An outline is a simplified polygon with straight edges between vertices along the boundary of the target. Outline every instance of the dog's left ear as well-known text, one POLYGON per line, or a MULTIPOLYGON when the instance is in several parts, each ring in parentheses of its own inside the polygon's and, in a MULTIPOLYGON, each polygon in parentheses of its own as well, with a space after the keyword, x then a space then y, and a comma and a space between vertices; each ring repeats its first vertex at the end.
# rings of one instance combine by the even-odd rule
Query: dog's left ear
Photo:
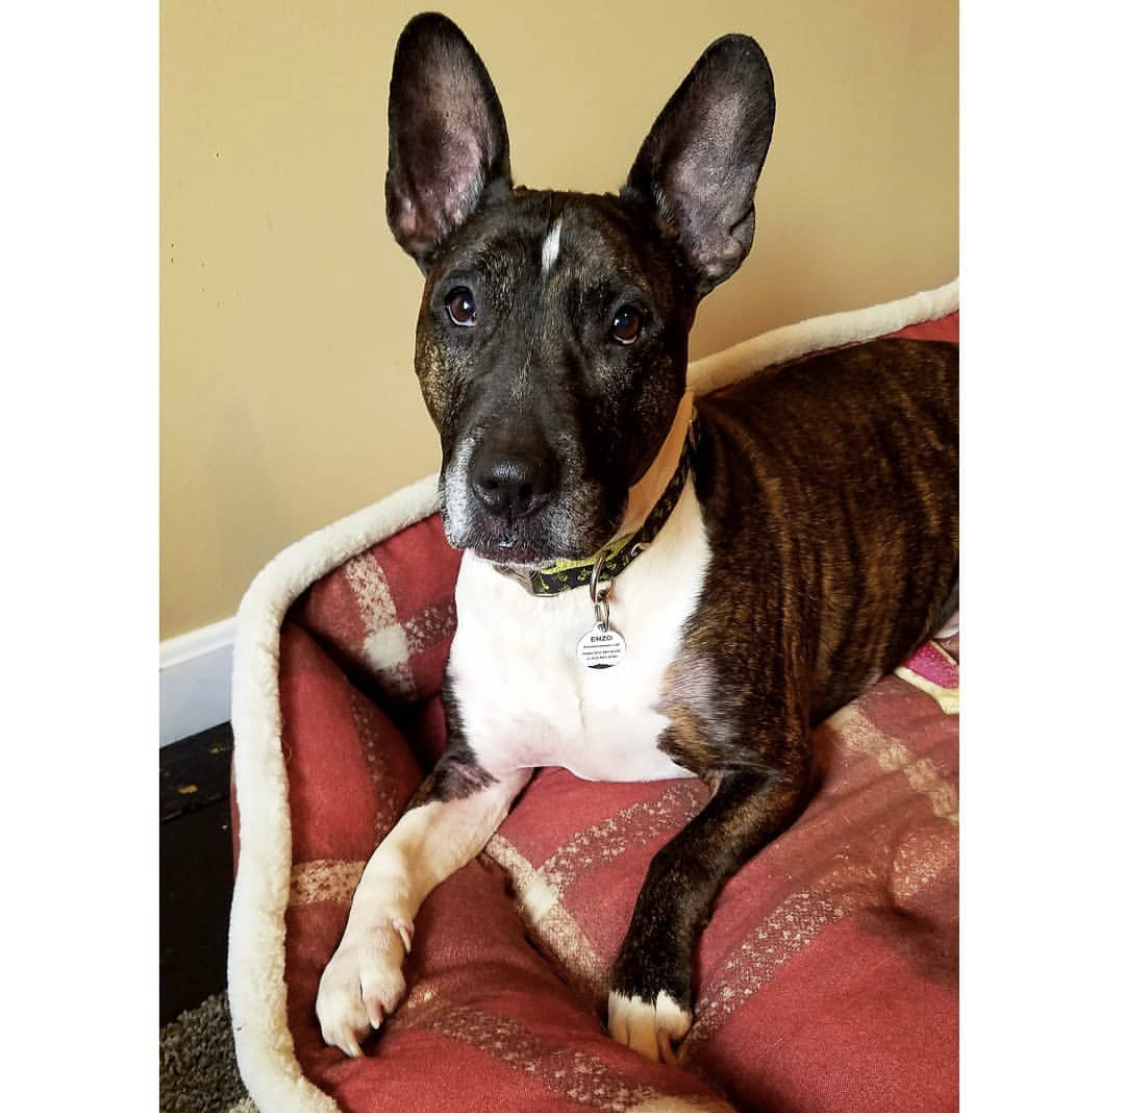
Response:
POLYGON ((387 219, 396 240, 426 271, 443 242, 488 198, 506 194, 511 187, 508 137, 502 108, 487 70, 466 37, 452 21, 437 12, 414 16, 400 35, 393 66, 389 104, 389 162, 386 180, 387 219))
POLYGON ((754 199, 759 177, 771 140, 775 109, 772 74, 765 55, 754 40, 744 35, 728 35, 716 41, 706 50, 664 108, 642 146, 621 195, 641 201, 654 210, 660 224, 676 242, 701 296, 734 273, 750 249, 755 229, 754 199))

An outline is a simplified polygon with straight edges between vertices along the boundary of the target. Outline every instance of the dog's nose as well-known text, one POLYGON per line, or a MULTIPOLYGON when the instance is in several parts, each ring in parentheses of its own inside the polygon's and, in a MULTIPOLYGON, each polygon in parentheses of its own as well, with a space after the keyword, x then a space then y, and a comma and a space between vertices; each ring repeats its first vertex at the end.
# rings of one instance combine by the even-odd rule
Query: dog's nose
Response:
POLYGON ((517 452, 483 448, 477 455, 471 470, 471 485, 476 498, 489 513, 511 519, 522 517, 537 509, 556 488, 559 470, 553 456, 545 447, 541 449, 533 449, 517 452))

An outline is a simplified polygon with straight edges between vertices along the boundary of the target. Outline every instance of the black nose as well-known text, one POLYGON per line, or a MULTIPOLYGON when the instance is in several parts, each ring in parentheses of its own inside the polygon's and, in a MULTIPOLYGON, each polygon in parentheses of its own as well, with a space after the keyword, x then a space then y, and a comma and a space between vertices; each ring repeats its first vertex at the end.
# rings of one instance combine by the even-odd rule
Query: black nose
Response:
POLYGON ((471 468, 471 486, 478 501, 491 514, 511 519, 522 517, 539 508, 556 489, 558 477, 558 469, 554 457, 545 445, 525 447, 517 451, 510 449, 495 449, 483 444, 476 455, 471 468))

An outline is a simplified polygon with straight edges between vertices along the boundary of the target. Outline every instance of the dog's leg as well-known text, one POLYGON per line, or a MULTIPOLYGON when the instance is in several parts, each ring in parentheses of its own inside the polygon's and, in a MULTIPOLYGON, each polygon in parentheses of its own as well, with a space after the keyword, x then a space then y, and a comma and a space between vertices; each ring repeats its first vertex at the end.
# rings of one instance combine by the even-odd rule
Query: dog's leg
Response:
POLYGON ((936 632, 930 635, 939 640, 950 637, 959 632, 959 581, 955 585, 953 591, 942 612, 942 617, 938 620, 936 632))
POLYGON ((529 769, 513 770, 502 775, 486 771, 460 750, 448 751, 418 791, 404 815, 378 847, 367 864, 355 894, 343 938, 321 978, 316 1005, 323 1039, 353 1057, 361 1056, 360 1043, 396 1008, 406 990, 402 967, 412 942, 414 918, 425 897, 443 880, 477 855, 506 815, 511 803, 532 775, 529 769))
POLYGON ((654 856, 610 978, 609 1029, 613 1038, 655 1061, 677 1062, 673 1042, 684 1038, 692 1023, 692 963, 695 944, 720 886, 745 861, 789 823, 804 795, 804 778, 739 771, 720 776, 712 799, 690 823, 654 856))

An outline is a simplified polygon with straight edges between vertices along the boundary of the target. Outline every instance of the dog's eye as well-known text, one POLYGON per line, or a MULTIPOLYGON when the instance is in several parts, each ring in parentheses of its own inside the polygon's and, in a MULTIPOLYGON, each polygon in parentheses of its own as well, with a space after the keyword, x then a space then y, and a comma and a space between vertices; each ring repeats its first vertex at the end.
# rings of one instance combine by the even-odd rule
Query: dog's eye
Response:
POLYGON ((467 288, 459 287, 451 291, 445 300, 446 310, 453 323, 462 327, 469 327, 475 325, 477 320, 477 313, 475 303, 472 294, 467 288))
POLYGON ((620 307, 615 315, 612 326, 611 333, 614 340, 625 345, 632 344, 638 337, 641 327, 641 312, 630 304, 620 307))

